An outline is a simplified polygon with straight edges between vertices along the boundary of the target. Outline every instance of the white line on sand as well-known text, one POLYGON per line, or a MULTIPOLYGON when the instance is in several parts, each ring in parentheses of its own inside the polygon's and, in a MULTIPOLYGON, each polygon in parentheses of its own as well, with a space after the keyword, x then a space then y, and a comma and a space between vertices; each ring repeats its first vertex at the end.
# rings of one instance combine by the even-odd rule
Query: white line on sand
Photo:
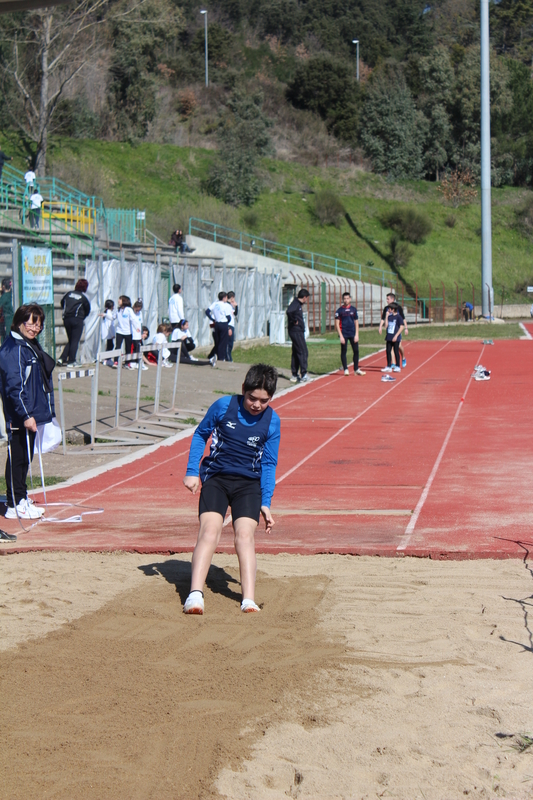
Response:
MULTIPOLYGON (((409 522, 404 534, 405 539, 397 548, 397 553, 406 549, 410 542, 418 519, 425 503, 443 457, 452 434, 454 428, 473 378, 472 375, 469 379, 443 443, 433 467, 414 512, 409 522)), ((485 348, 484 344, 477 362, 480 363, 485 348)))

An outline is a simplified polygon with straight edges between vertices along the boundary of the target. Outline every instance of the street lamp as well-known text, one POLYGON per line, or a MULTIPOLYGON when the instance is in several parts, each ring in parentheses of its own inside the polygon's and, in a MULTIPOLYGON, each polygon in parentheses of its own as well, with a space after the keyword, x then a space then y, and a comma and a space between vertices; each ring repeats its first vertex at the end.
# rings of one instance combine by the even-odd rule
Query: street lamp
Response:
POLYGON ((208 14, 207 10, 201 10, 200 13, 204 15, 205 23, 205 82, 206 88, 208 85, 208 41, 207 18, 207 14, 208 14))
POLYGON ((351 42, 356 45, 356 79, 358 83, 359 81, 359 40, 355 39, 351 42))

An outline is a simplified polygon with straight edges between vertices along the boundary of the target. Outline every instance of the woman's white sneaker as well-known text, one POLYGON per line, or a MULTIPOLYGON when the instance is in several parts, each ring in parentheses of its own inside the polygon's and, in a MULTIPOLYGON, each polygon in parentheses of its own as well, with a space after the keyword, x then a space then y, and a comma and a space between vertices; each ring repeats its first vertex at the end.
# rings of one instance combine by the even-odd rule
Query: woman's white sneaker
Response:
POLYGON ((28 500, 24 498, 18 504, 16 509, 13 507, 8 507, 5 518, 10 519, 39 519, 44 515, 45 509, 34 505, 33 502, 28 502, 28 500))

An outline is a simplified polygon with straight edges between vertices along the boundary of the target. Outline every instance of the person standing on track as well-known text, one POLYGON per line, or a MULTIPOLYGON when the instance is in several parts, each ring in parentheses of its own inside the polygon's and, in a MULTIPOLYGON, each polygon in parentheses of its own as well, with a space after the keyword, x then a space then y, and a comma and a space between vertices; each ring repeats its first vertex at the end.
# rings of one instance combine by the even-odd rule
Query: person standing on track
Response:
MULTIPOLYGON (((399 306, 395 303, 391 303, 387 311, 385 320, 386 332, 386 346, 387 366, 380 371, 387 373, 393 372, 400 372, 401 368, 397 365, 400 363, 399 342, 401 334, 404 329, 404 320, 399 311, 399 306), (392 368, 392 352, 393 348, 396 362, 392 368)), ((386 379, 393 380, 391 377, 386 379)))
MULTIPOLYGON (((383 310, 379 328, 379 333, 381 334, 386 319, 386 315, 391 304, 394 303, 402 319, 404 326, 404 330, 406 337, 408 334, 407 324, 402 306, 396 302, 396 296, 392 291, 386 295, 387 303, 383 310)), ((401 335, 399 341, 399 350, 401 357, 401 367, 405 368, 406 366, 405 352, 401 340, 401 335)), ((395 364, 400 367, 400 361, 395 364)))
POLYGON ((309 291, 305 289, 301 289, 296 297, 287 308, 288 326, 288 332, 292 342, 291 368, 292 376, 290 381, 294 383, 299 380, 304 382, 310 380, 307 373, 308 365, 308 350, 305 338, 305 326, 303 314, 303 305, 305 305, 309 296, 309 291), (300 376, 297 374, 300 370, 300 376))
POLYGON ((203 591, 209 568, 220 538, 227 507, 231 509, 236 551, 239 563, 242 594, 241 612, 260 612, 255 601, 256 561, 254 536, 261 514, 265 520, 266 532, 270 533, 274 522, 270 509, 274 488, 280 438, 280 418, 269 405, 276 389, 278 375, 275 368, 264 364, 255 364, 247 371, 242 388, 242 395, 221 398, 212 405, 193 435, 184 485, 195 495, 202 483, 199 505, 200 528, 192 559, 191 589, 183 608, 185 614, 204 614, 203 591), (210 454, 202 459, 206 443, 212 435, 210 454))
POLYGON ((343 305, 336 310, 335 317, 335 327, 340 339, 341 347, 341 360, 344 371, 344 375, 348 376, 349 372, 347 364, 347 346, 349 341, 351 345, 354 361, 354 374, 361 376, 367 374, 359 368, 359 328, 358 315, 356 307, 352 305, 350 293, 346 292, 342 295, 343 305))

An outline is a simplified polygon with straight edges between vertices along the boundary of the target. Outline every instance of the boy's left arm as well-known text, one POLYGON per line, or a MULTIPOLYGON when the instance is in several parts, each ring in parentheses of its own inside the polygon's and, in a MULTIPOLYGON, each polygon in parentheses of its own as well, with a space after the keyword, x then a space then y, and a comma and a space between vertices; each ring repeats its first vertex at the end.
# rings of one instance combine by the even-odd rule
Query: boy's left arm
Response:
POLYGON ((261 512, 266 524, 266 532, 270 533, 272 526, 275 524, 270 511, 272 497, 275 487, 275 476, 278 458, 280 438, 280 421, 278 416, 274 411, 270 425, 268 437, 265 445, 261 462, 261 512))

